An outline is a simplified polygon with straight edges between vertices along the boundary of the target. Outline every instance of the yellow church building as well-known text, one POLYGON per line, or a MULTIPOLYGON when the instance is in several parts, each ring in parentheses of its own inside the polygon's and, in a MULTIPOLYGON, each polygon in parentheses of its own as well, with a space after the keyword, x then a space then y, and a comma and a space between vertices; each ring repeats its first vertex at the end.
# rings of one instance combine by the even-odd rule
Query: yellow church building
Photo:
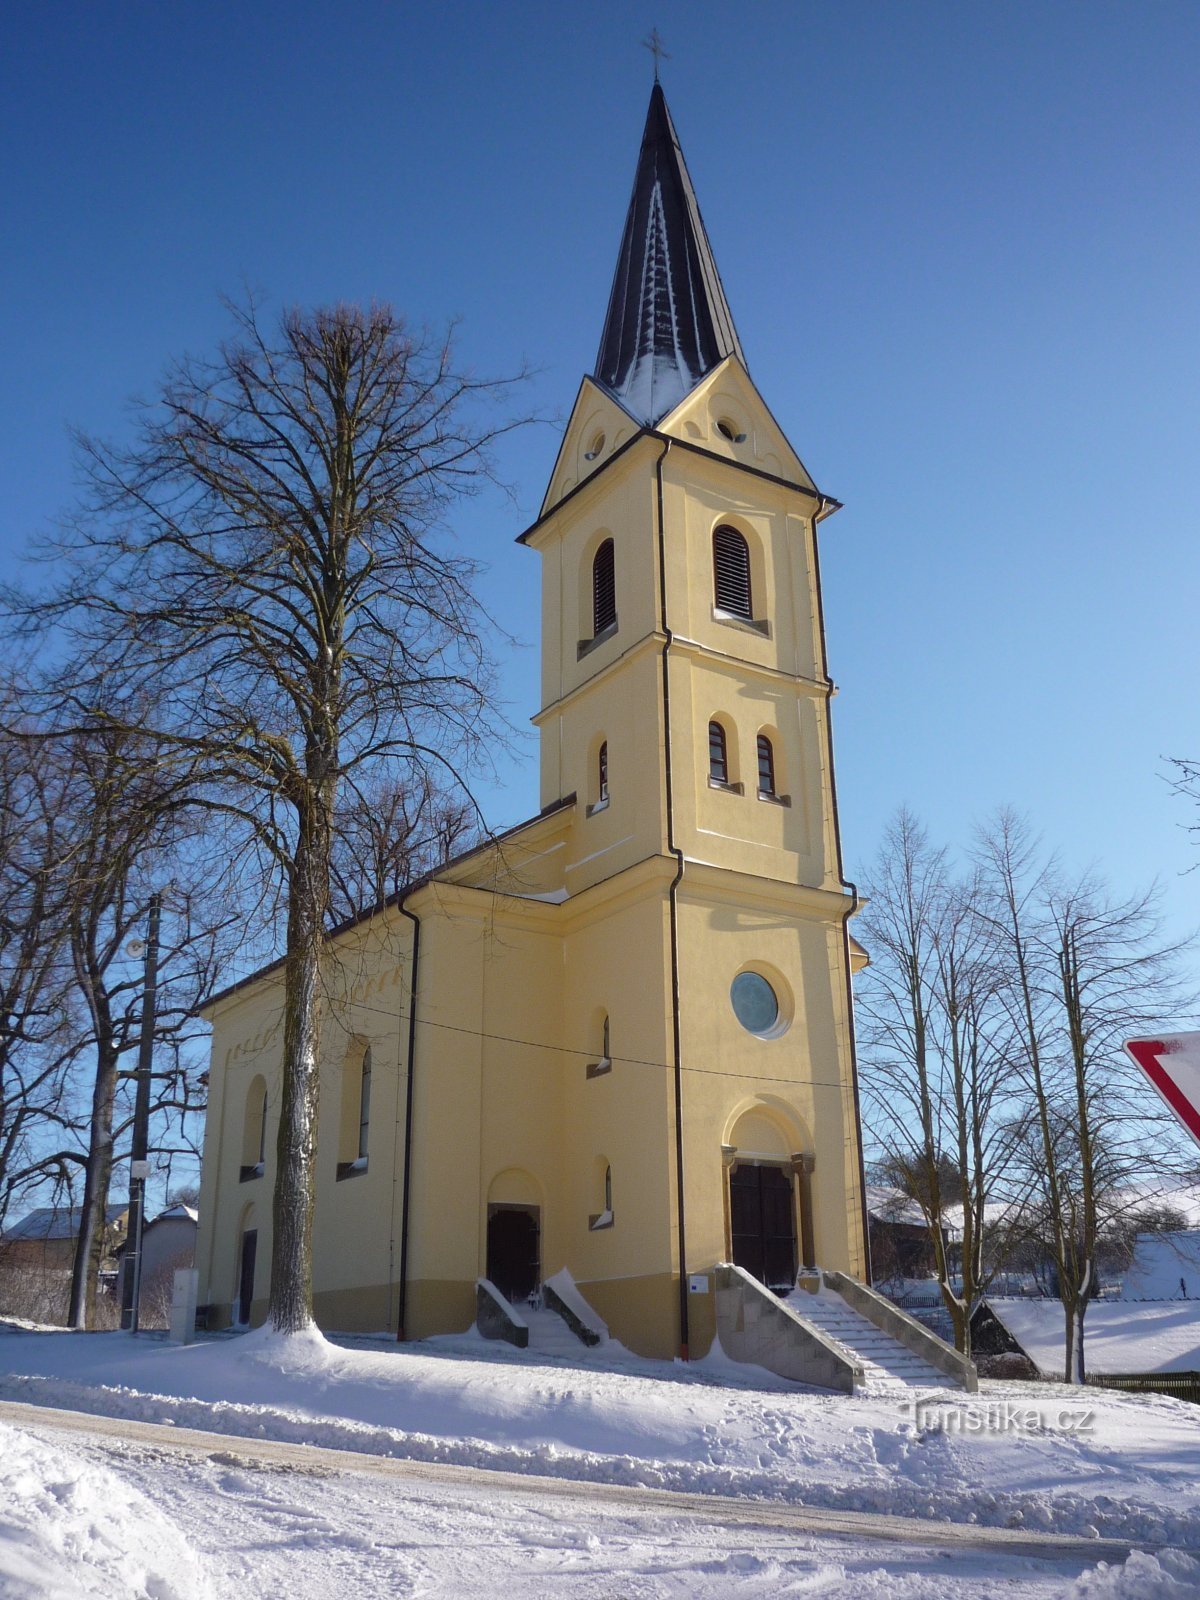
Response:
MULTIPOLYGON (((839 504, 819 490, 751 381, 666 102, 655 83, 594 375, 583 379, 537 521, 519 539, 541 564, 540 810, 535 817, 406 888, 387 908, 332 933, 330 1014, 322 1070, 313 1253, 315 1316, 327 1330, 386 1330, 409 1339, 470 1328, 481 1290, 518 1306, 564 1268, 612 1336, 644 1356, 705 1355, 730 1285, 793 1286, 807 1267, 858 1287, 869 1275, 851 998, 855 896, 842 874, 817 544, 819 527, 839 504)), ((265 1315, 281 1049, 281 973, 269 968, 216 999, 197 1260, 211 1327, 265 1315)))

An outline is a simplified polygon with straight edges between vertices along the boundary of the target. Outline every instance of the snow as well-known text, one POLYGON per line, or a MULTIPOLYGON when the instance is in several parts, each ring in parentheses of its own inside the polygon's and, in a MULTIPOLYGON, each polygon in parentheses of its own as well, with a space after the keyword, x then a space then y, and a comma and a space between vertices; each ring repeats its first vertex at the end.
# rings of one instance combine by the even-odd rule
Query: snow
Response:
POLYGON ((564 1306, 574 1314, 584 1326, 608 1338, 607 1326, 578 1290, 572 1275, 566 1267, 545 1280, 544 1286, 552 1289, 564 1306))
POLYGON ((404 1346, 329 1341, 315 1331, 286 1338, 263 1328, 248 1335, 211 1337, 181 1348, 147 1335, 0 1332, 0 1397, 246 1436, 323 1445, 421 1462, 448 1463, 569 1479, 760 1498, 785 1503, 1077 1533, 1200 1547, 1200 1439, 1195 1408, 1171 1399, 1033 1384, 985 1384, 974 1398, 943 1389, 918 1416, 912 1392, 845 1397, 805 1390, 757 1370, 714 1359, 690 1366, 642 1361, 624 1352, 580 1363, 530 1356, 477 1337, 404 1346))
POLYGON ((1179 1232, 1142 1234, 1136 1237, 1131 1265, 1124 1276, 1121 1288, 1121 1299, 1127 1301, 1178 1300, 1188 1298, 1200 1301, 1200 1230, 1193 1229, 1179 1232))
MULTIPOLYGON (((1125 1374, 1200 1370, 1200 1301, 1140 1302, 1097 1300, 1088 1305, 1084 1325, 1084 1369, 1093 1374, 1125 1374)), ((988 1297, 987 1305, 1044 1375, 1055 1378, 1063 1373, 1065 1358, 1065 1327, 1063 1307, 1057 1299, 988 1297)))
POLYGON ((83 1600, 87 1597, 112 1596, 132 1600, 208 1600, 213 1592, 187 1543, 164 1514, 139 1491, 102 1466, 95 1465, 27 1433, 0 1422, 0 1594, 7 1600, 83 1600))
POLYGON ((476 1291, 483 1290, 497 1306, 501 1308, 507 1320, 518 1328, 527 1328, 528 1324, 522 1313, 486 1278, 478 1278, 475 1284, 476 1291))

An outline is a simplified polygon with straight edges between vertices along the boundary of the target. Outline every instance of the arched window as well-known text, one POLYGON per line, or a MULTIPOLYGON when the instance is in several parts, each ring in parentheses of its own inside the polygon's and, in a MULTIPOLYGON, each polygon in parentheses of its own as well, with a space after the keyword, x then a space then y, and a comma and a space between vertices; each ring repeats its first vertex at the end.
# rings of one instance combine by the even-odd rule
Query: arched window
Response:
POLYGON ((714 602, 717 609, 748 620, 753 619, 749 549, 745 537, 736 529, 727 525, 721 525, 713 533, 714 602))
POLYGON ((593 635, 597 636, 616 624, 615 570, 614 544, 612 538, 603 540, 596 553, 593 563, 593 635))
POLYGON ((758 784, 758 794, 775 798, 776 790, 775 768, 772 743, 768 736, 760 733, 757 738, 758 784))
POLYGON ((599 746, 597 767, 597 803, 602 805, 607 803, 609 797, 608 748, 607 741, 603 741, 599 746))
POLYGON ((708 724, 709 746, 709 776, 711 781, 722 784, 729 783, 729 766, 726 734, 722 725, 714 720, 708 724))
POLYGON ((267 1092, 265 1080, 257 1075, 251 1083, 247 1092, 243 1133, 242 1160, 239 1173, 240 1181, 247 1181, 262 1175, 265 1165, 267 1110, 267 1092))
POLYGON ((341 1103, 338 1138, 338 1156, 335 1175, 338 1180, 354 1177, 367 1171, 368 1161, 372 1075, 372 1052, 369 1046, 363 1048, 361 1057, 352 1045, 342 1066, 341 1103))
POLYGON ((363 1056, 361 1075, 358 1144, 358 1158, 362 1161, 367 1160, 370 1110, 371 1080, 372 1068, 370 1047, 363 1056))
MULTIPOLYGON (((613 1069, 610 1052, 610 1026, 608 1014, 599 1014, 600 1054, 598 1059, 587 1063, 585 1076, 589 1079, 608 1073, 613 1069)), ((591 1037, 595 1038, 595 1032, 591 1037)))

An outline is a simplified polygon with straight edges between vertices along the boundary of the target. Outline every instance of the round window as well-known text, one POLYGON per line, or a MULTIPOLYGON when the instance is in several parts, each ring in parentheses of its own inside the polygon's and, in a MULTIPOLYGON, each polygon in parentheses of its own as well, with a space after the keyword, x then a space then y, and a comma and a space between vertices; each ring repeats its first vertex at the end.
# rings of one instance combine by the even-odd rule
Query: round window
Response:
POLYGON ((731 1003, 736 1016, 744 1028, 755 1034, 768 1034, 775 1028, 779 1018, 779 1003, 774 989, 759 973, 745 970, 734 979, 730 993, 731 1003))
POLYGON ((590 461, 595 460, 603 450, 606 442, 605 434, 602 432, 596 434, 592 440, 589 448, 585 453, 585 460, 590 461))

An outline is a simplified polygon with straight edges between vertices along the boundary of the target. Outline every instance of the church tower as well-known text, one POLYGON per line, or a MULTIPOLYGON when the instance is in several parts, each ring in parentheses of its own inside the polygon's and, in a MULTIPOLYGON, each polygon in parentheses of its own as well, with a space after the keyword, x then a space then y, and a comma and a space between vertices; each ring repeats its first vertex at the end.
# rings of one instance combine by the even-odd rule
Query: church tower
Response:
MULTIPOLYGON (((731 1258, 768 1282, 787 1281, 803 1263, 866 1276, 865 1221, 850 994, 852 892, 841 874, 816 532, 838 503, 820 492, 753 385, 661 85, 654 84, 594 374, 583 380, 536 525, 520 537, 542 557, 541 801, 577 797, 562 879, 577 933, 568 934, 566 1016, 583 1029, 602 1013, 604 1080, 580 1084, 567 1138, 619 1148, 652 1143, 611 1170, 639 1174, 634 1196, 612 1196, 614 1215, 669 1216, 669 1235, 646 1252, 645 1315, 662 1320, 668 1282, 681 1344, 702 1352, 712 1312, 687 1278, 731 1258), (646 1093, 652 1073, 626 1062, 667 1062, 666 1105, 646 1093)), ((613 1255, 587 1291, 618 1327, 618 1278, 634 1289, 613 1255)))

